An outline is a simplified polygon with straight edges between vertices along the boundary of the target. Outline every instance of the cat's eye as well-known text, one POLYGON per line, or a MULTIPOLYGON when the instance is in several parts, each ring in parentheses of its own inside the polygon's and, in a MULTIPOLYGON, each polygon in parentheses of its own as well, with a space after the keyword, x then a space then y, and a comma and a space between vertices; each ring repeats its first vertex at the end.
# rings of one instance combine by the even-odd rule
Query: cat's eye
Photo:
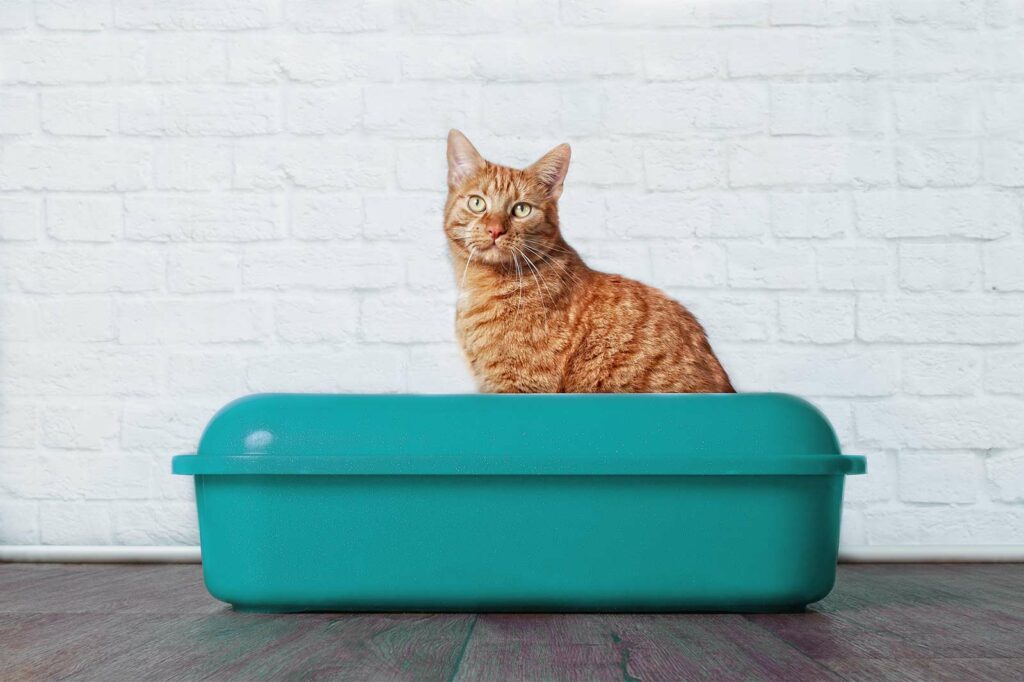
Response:
POLYGON ((520 202, 513 205, 512 214, 518 218, 524 218, 530 215, 532 211, 532 206, 529 204, 524 202, 520 202))
POLYGON ((486 209, 486 204, 483 198, 477 195, 473 195, 468 199, 467 204, 468 208, 475 213, 481 213, 486 209))

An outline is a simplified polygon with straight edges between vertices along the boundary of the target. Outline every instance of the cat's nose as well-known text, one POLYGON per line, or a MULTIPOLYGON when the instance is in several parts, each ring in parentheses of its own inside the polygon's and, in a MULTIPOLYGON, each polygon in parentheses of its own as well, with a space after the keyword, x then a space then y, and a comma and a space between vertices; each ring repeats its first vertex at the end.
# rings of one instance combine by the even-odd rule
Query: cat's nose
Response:
POLYGON ((497 223, 492 223, 487 225, 487 232, 491 235, 492 240, 496 240, 500 236, 506 232, 504 225, 497 223))

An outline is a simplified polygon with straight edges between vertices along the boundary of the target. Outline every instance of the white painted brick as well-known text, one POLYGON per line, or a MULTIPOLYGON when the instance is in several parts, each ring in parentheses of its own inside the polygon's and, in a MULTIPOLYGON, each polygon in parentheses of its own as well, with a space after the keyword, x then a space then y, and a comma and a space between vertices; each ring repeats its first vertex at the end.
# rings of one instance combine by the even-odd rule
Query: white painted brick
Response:
POLYGON ((614 241, 603 239, 596 241, 577 240, 574 245, 587 264, 598 271, 615 273, 643 281, 650 281, 652 277, 652 250, 657 250, 656 246, 652 247, 645 243, 638 243, 634 241, 614 241))
POLYGON ((52 196, 46 200, 46 212, 47 232, 52 238, 62 241, 87 242, 109 242, 119 239, 123 232, 123 224, 121 200, 117 197, 109 196, 52 196))
POLYGON ((386 288, 400 284, 403 278, 402 254, 392 246, 357 244, 341 247, 314 245, 251 252, 243 260, 243 283, 247 288, 287 290, 294 289, 334 290, 386 288))
POLYGON ((43 408, 40 417, 40 422, 43 445, 53 448, 83 450, 100 450, 116 440, 120 429, 120 411, 114 404, 76 404, 48 405, 43 408))
POLYGON ((40 541, 44 544, 67 545, 107 545, 113 542, 111 511, 107 502, 46 501, 39 504, 40 541))
POLYGON ((967 503, 976 501, 979 464, 975 455, 970 453, 904 451, 899 454, 899 498, 906 502, 945 503, 967 503))
POLYGON ((846 2, 842 0, 773 0, 771 3, 770 20, 773 25, 781 25, 832 26, 841 24, 847 19, 846 2))
POLYGON ((297 351, 268 353, 251 359, 247 364, 249 390, 261 392, 297 391, 316 392, 342 391, 347 392, 399 392, 406 389, 407 354, 403 348, 364 346, 354 350, 335 350, 324 352, 297 351))
POLYGON ((848 133, 878 133, 884 131, 886 110, 884 92, 879 86, 856 84, 829 84, 787 83, 773 85, 771 91, 770 132, 776 135, 840 135, 848 133))
POLYGON ((291 0, 284 6, 287 23, 300 31, 346 33, 381 30, 389 27, 395 22, 395 10, 392 3, 373 0, 347 0, 340 2, 329 0, 291 0))
POLYGON ((800 29, 778 29, 769 32, 739 33, 731 37, 728 47, 728 68, 730 75, 742 77, 758 76, 851 75, 874 75, 884 73, 889 69, 890 48, 888 43, 880 33, 848 33, 836 31, 807 31, 800 29))
POLYGON ((34 501, 18 500, 0 500, 0 544, 17 545, 32 545, 39 544, 38 520, 39 516, 38 503, 34 501))
MULTIPOLYGON (((511 83, 484 86, 480 96, 483 124, 489 130, 498 135, 508 135, 523 134, 534 135, 546 133, 556 128, 561 117, 561 95, 557 86, 552 84, 526 84, 511 83)), ((472 100, 472 94, 454 94, 454 96, 472 100)))
POLYGON ((660 286, 676 286, 702 288, 717 287, 723 286, 727 280, 726 254, 722 246, 712 243, 688 242, 669 238, 664 244, 652 245, 651 254, 654 280, 660 286))
POLYGON ((994 185, 1006 187, 1024 187, 1024 143, 1001 140, 986 144, 985 153, 985 161, 986 179, 994 185))
POLYGON ((1024 501, 1024 450, 1018 450, 1000 453, 995 453, 986 458, 985 463, 988 476, 988 486, 993 498, 1005 502, 1017 502, 1024 501))
POLYGON ((721 74, 724 70, 724 60, 721 48, 721 41, 712 34, 695 35, 688 32, 684 34, 668 33, 654 35, 643 43, 643 52, 644 72, 648 79, 659 81, 669 81, 707 78, 721 74))
POLYGON ((865 518, 868 544, 887 545, 975 545, 1012 544, 1017 543, 1024 533, 1024 513, 1016 509, 971 509, 967 514, 961 506, 917 509, 902 508, 891 510, 882 509, 865 512, 865 518))
POLYGON ((132 195, 125 198, 125 235, 130 240, 183 242, 187 241, 236 242, 272 239, 283 231, 285 207, 282 201, 270 194, 217 193, 208 195, 190 195, 186 201, 175 195, 132 195))
POLYGON ((894 173, 890 150, 881 143, 819 141, 798 138, 745 141, 736 143, 729 154, 729 182, 734 187, 770 187, 792 185, 812 186, 833 185, 873 186, 890 184, 894 173), (800 159, 800 163, 792 163, 792 159, 800 159))
POLYGON ((693 292, 689 290, 676 292, 669 289, 668 293, 681 302, 696 316, 705 329, 713 346, 719 341, 762 341, 771 338, 775 329, 776 305, 774 300, 764 294, 727 294, 711 291, 693 292))
POLYGON ((336 36, 310 34, 298 36, 288 35, 253 35, 232 38, 228 47, 229 72, 228 81, 237 83, 272 82, 283 76, 300 83, 346 83, 359 80, 378 81, 390 81, 398 74, 398 56, 391 41, 370 37, 347 37, 341 40, 336 36))
POLYGON ((713 141, 682 143, 661 143, 646 146, 643 151, 645 183, 649 189, 665 191, 689 190, 713 187, 721 184, 725 174, 723 156, 719 145, 713 141))
POLYGON ((771 230, 776 236, 790 238, 819 238, 823 239, 843 236, 852 231, 852 205, 849 195, 835 192, 823 193, 800 193, 774 192, 771 196, 771 230))
POLYGON ((575 189, 571 192, 564 193, 559 201, 558 211, 561 231, 570 241, 577 236, 600 235, 614 232, 619 226, 612 225, 613 217, 610 205, 613 199, 621 196, 599 191, 588 191, 580 189, 575 189))
POLYGON ((640 151, 633 143, 619 142, 593 142, 575 150, 567 182, 575 186, 582 184, 600 187, 631 186, 641 182, 642 176, 640 151))
POLYGON ((405 37, 398 46, 400 58, 400 71, 403 78, 411 80, 421 80, 444 81, 451 79, 474 79, 476 72, 475 61, 467 58, 465 40, 453 40, 449 37, 411 35, 405 37))
POLYGON ((704 23, 697 13, 697 5, 678 3, 632 3, 621 0, 566 0, 562 5, 561 18, 565 24, 579 26, 627 27, 649 27, 698 26, 704 23))
POLYGON ((811 343, 839 343, 853 340, 855 332, 855 302, 852 296, 837 294, 825 296, 808 296, 786 295, 779 297, 779 338, 785 341, 811 343))
POLYGON ((867 237, 958 237, 993 239, 1018 231, 1021 223, 1020 201, 1010 194, 985 190, 928 191, 885 191, 858 193, 854 195, 858 231, 867 237))
POLYGON ((265 307, 257 303, 243 300, 217 301, 150 300, 144 302, 128 301, 123 304, 119 312, 119 341, 124 344, 217 343, 256 341, 266 336, 268 326, 265 307))
POLYGON ((984 387, 988 392, 1000 394, 1024 394, 1024 352, 1017 350, 990 352, 986 357, 984 387))
POLYGON ((353 86, 302 86, 292 88, 287 97, 285 118, 287 130, 294 133, 307 134, 344 133, 350 131, 358 126, 362 119, 363 96, 360 88, 353 86))
POLYGON ((365 111, 365 125, 370 130, 387 132, 392 135, 418 137, 434 136, 451 128, 466 128, 478 119, 480 106, 480 91, 478 87, 458 85, 412 84, 402 85, 367 85, 364 91, 365 111))
POLYGON ((607 198, 608 222, 609 232, 613 235, 628 238, 656 238, 674 240, 695 236, 698 226, 711 221, 710 201, 689 195, 659 194, 612 194, 607 198))
POLYGON ((157 251, 151 250, 97 247, 39 251, 25 253, 12 264, 16 279, 23 290, 35 293, 62 294, 104 292, 139 292, 152 291, 160 288, 164 279, 164 268, 162 255, 157 251))
POLYGON ((1002 75, 1019 76, 1024 74, 1024 66, 1021 61, 1024 56, 1020 31, 1008 31, 1006 32, 994 32, 987 37, 983 49, 986 68, 992 72, 1002 75))
POLYGON ((111 298, 75 297, 61 299, 42 300, 38 305, 38 334, 41 339, 49 341, 67 341, 74 342, 107 341, 115 339, 115 313, 114 304, 111 298))
POLYGON ((147 33, 143 45, 126 47, 134 61, 130 73, 131 79, 151 83, 173 83, 192 84, 224 82, 228 74, 227 53, 227 40, 215 34, 171 34, 147 33))
POLYGON ((115 10, 115 27, 126 29, 235 30, 270 27, 276 19, 275 3, 270 0, 224 0, 213 5, 201 0, 182 0, 172 3, 166 3, 159 0, 135 0, 130 3, 117 3, 115 10))
POLYGON ((985 344, 1004 343, 1018 343, 1024 341, 1024 307, 1019 299, 1015 300, 967 295, 920 295, 912 297, 866 296, 861 297, 858 306, 858 339, 870 342, 888 342, 917 343, 924 342, 985 344))
POLYGON ((6 389, 14 395, 29 396, 65 396, 72 395, 103 396, 145 396, 155 394, 158 389, 159 361, 155 354, 130 350, 76 346, 60 346, 35 344, 30 348, 9 348, 0 359, 6 389))
POLYGON ((1024 436, 1024 423, 1019 418, 1021 404, 1017 400, 984 398, 926 399, 916 397, 875 402, 856 403, 854 407, 858 438, 864 447, 893 447, 927 449, 955 449, 974 448, 981 449, 1014 447, 1024 436))
POLYGON ((0 241, 32 241, 38 236, 42 213, 40 200, 36 197, 26 196, 0 196, 0 241))
POLYGON ((207 248, 187 248, 174 251, 168 255, 167 266, 167 281, 169 290, 178 293, 195 293, 228 292, 236 290, 239 284, 240 259, 236 254, 225 252, 218 247, 213 249, 207 248))
POLYGON ((466 361, 461 352, 451 344, 427 345, 412 348, 409 366, 409 392, 416 393, 436 394, 441 393, 473 393, 477 390, 466 361))
POLYGON ((136 452, 186 452, 194 449, 208 420, 218 406, 209 401, 149 401, 144 404, 127 404, 122 413, 121 445, 125 449, 136 452))
POLYGON ((121 51, 121 41, 99 34, 78 36, 42 37, 37 34, 33 36, 21 36, 7 37, 0 44, 0 61, 5 67, 0 74, 0 82, 13 83, 66 85, 77 83, 100 83, 110 81, 123 73, 128 66, 121 51))
POLYGON ((494 31, 495 27, 515 24, 526 36, 534 29, 545 28, 558 21, 558 5, 544 0, 511 0, 507 2, 486 4, 467 12, 465 6, 441 0, 425 0, 418 3, 399 3, 401 20, 416 32, 455 34, 474 34, 494 31))
POLYGON ((959 2, 941 3, 929 2, 925 0, 898 0, 892 4, 891 10, 893 18, 898 22, 932 25, 946 24, 962 28, 974 27, 978 25, 981 19, 983 10, 983 3, 969 0, 959 2))
POLYGON ((116 132, 118 125, 118 96, 110 91, 86 90, 55 90, 42 93, 42 128, 47 132, 58 135, 105 136, 116 132))
POLYGON ((446 165, 445 148, 442 140, 434 142, 403 141, 396 145, 397 149, 396 161, 398 185, 403 190, 430 190, 435 191, 446 186, 446 165))
MULTIPOLYGON (((1014 134, 1024 126, 1024 85, 1018 84, 991 84, 985 86, 981 93, 980 101, 983 110, 982 119, 986 131, 995 134, 1014 134)), ((973 97, 966 100, 973 102, 973 97)))
POLYGON ((117 544, 130 545, 197 545, 199 541, 194 504, 190 502, 177 502, 167 501, 159 504, 138 502, 119 502, 114 504, 113 515, 113 539, 117 544))
POLYGON ((608 127, 622 133, 676 135, 685 130, 709 131, 760 132, 767 128, 769 108, 768 90, 765 85, 754 83, 712 83, 656 83, 633 87, 620 87, 608 90, 608 127))
POLYGON ((767 233, 770 221, 769 197, 760 193, 719 193, 710 199, 711 220, 698 224, 696 232, 699 237, 722 238, 750 238, 760 236, 767 233))
POLYGON ((998 241, 982 246, 983 260, 984 284, 986 289, 996 291, 1024 291, 1024 244, 1006 243, 1002 241, 998 241))
POLYGON ((729 284, 734 287, 745 288, 783 289, 806 288, 814 283, 815 277, 815 254, 812 248, 801 245, 782 245, 734 244, 728 246, 728 258, 729 284))
POLYGON ((37 107, 36 103, 37 99, 34 94, 26 94, 11 92, 2 92, 0 96, 0 135, 10 135, 29 134, 36 130, 37 107))
POLYGON ((973 133, 978 124, 979 112, 979 103, 969 86, 962 84, 923 83, 919 84, 905 84, 892 88, 895 128, 902 133, 937 135, 961 135, 973 133))
POLYGON ((360 234, 365 221, 362 200, 358 195, 332 194, 294 194, 291 199, 291 209, 290 232, 293 237, 302 240, 352 239, 360 234))
POLYGON ((277 336, 283 340, 294 343, 313 343, 323 341, 350 341, 355 340, 359 323, 359 301, 351 295, 343 295, 326 298, 310 298, 279 300, 275 302, 273 314, 277 336))
POLYGON ((639 44, 630 36, 613 34, 609 35, 565 34, 555 39, 542 33, 531 35, 501 35, 472 41, 468 54, 475 64, 475 75, 488 81, 563 81, 607 77, 632 76, 642 69, 639 44), (558 59, 551 59, 552 40, 558 40, 558 59))
POLYGON ((960 187, 975 185, 981 177, 981 153, 978 143, 972 140, 967 141, 917 142, 908 142, 900 143, 896 151, 897 157, 897 172, 900 184, 909 187, 960 187))
POLYGON ((951 290, 956 291, 975 289, 979 283, 979 259, 977 247, 973 244, 955 243, 904 243, 899 246, 899 283, 902 288, 913 291, 951 290))
POLYGON ((6 403, 0 407, 0 448, 32 448, 36 445, 37 423, 37 412, 33 404, 6 403))
POLYGON ((894 461, 895 453, 882 451, 880 452, 868 452, 865 456, 867 460, 867 471, 865 475, 849 477, 844 484, 844 502, 864 505, 868 504, 888 501, 896 496, 897 478, 898 467, 894 461))
POLYGON ((35 303, 32 299, 20 298, 6 298, 0 297, 0 340, 9 341, 25 341, 32 340, 38 334, 36 320, 35 303))
POLYGON ((444 195, 411 195, 400 197, 395 197, 384 195, 368 195, 363 198, 365 217, 363 232, 367 238, 378 240, 416 240, 441 229, 443 223, 442 210, 444 203, 444 195))
POLYGON ((965 76, 975 74, 984 70, 986 44, 980 34, 970 31, 950 31, 930 29, 900 30, 894 34, 894 57, 893 64, 895 73, 900 76, 953 75, 965 76))
POLYGON ((301 188, 328 189, 381 188, 386 186, 392 160, 390 150, 382 145, 360 141, 341 141, 304 138, 287 140, 286 145, 279 142, 244 142, 235 149, 234 184, 236 188, 266 190, 294 185, 301 188))
POLYGON ((862 546, 866 544, 866 535, 864 526, 863 511, 844 502, 844 507, 842 513, 842 521, 840 531, 840 548, 862 546))
POLYGON ((731 354, 730 371, 742 391, 780 391, 813 396, 892 396, 898 388, 899 356, 893 351, 815 347, 807 349, 742 350, 731 354))
POLYGON ((166 382, 169 393, 176 395, 221 395, 227 397, 232 397, 245 392, 244 362, 235 349, 220 352, 205 348, 202 352, 172 353, 168 356, 166 371, 166 382))
POLYGON ((119 132, 126 135, 216 135, 237 136, 256 135, 276 132, 280 127, 279 117, 280 107, 279 97, 276 92, 265 89, 212 87, 157 91, 147 96, 137 96, 123 103, 119 110, 119 132))
POLYGON ((36 21, 41 27, 57 30, 101 30, 111 26, 113 19, 113 9, 111 0, 51 0, 44 3, 38 3, 35 8, 36 21))
POLYGON ((11 0, 0 5, 0 29, 9 30, 23 29, 28 27, 32 23, 33 7, 33 3, 29 0, 11 0))
POLYGON ((0 189, 35 189, 101 191, 123 191, 143 189, 150 183, 152 153, 143 144, 103 140, 68 142, 36 142, 12 143, 5 148, 4 163, 0 168, 0 189))
POLYGON ((387 293, 364 296, 361 302, 360 311, 360 331, 363 339, 370 342, 412 343, 419 342, 425 343, 450 341, 454 335, 455 302, 451 297, 417 296, 404 293, 387 293))
POLYGON ((155 147, 154 170, 156 188, 166 190, 203 190, 226 189, 231 186, 232 174, 232 151, 229 146, 205 140, 174 139, 159 142, 155 147))
POLYGON ((453 298, 456 296, 455 282, 456 274, 453 269, 447 245, 442 243, 443 238, 439 237, 434 241, 427 244, 418 243, 409 251, 406 257, 406 284, 411 290, 442 292, 453 298))
POLYGON ((980 384, 981 374, 981 364, 976 354, 969 350, 916 348, 903 354, 903 388, 905 392, 914 395, 971 395, 980 384))

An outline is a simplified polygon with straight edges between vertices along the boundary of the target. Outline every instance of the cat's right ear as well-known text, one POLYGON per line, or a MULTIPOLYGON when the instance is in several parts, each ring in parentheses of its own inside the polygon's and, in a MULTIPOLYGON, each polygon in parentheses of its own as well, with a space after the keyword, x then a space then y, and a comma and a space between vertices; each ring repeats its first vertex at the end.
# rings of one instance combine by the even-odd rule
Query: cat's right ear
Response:
POLYGON ((467 179, 484 168, 485 161, 466 136, 457 130, 453 129, 448 133, 447 144, 448 174, 447 179, 448 184, 451 189, 456 189, 467 179))

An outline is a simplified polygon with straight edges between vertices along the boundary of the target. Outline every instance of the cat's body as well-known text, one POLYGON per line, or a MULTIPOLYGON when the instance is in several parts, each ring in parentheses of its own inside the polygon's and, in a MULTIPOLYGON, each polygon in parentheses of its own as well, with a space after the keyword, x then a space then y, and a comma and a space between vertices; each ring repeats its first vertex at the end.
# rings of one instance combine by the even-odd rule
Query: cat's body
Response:
POLYGON ((532 166, 522 171, 486 163, 462 134, 454 130, 449 136, 449 194, 445 209, 445 225, 460 290, 456 319, 457 337, 482 391, 505 393, 584 392, 733 392, 726 374, 711 349, 701 325, 685 308, 658 290, 627 278, 591 270, 561 237, 556 209, 569 160, 568 145, 558 147, 532 166))

